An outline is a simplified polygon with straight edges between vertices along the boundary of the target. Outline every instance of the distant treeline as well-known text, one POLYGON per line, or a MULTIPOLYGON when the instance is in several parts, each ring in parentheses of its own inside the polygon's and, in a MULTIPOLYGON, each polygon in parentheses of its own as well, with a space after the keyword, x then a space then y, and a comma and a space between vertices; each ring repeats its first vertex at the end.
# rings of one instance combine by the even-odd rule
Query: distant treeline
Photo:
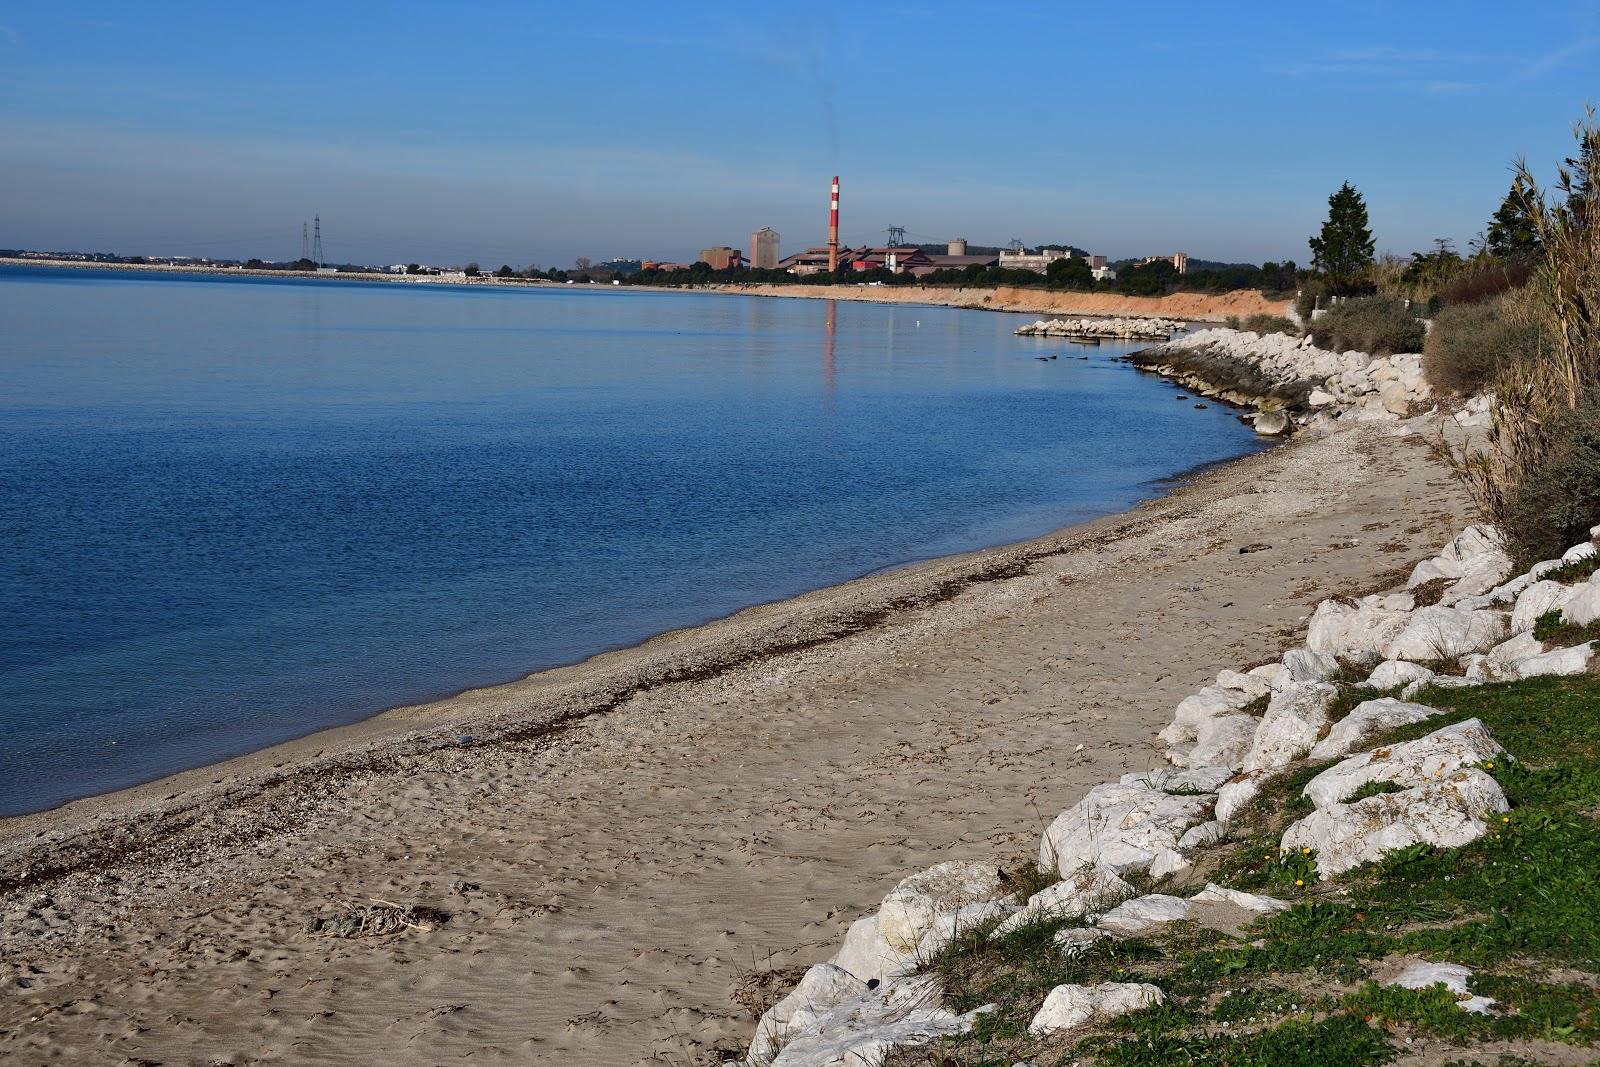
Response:
POLYGON ((1169 260, 1162 259, 1146 264, 1123 264, 1115 281, 1096 282, 1086 259, 1077 257, 1053 261, 1044 274, 1026 270, 975 265, 937 270, 919 277, 908 274, 895 274, 884 268, 861 271, 847 269, 798 276, 779 269, 714 268, 702 261, 678 270, 642 270, 624 277, 625 284, 668 286, 739 284, 847 285, 876 283, 894 286, 977 287, 988 288, 1003 286, 1051 290, 1120 293, 1128 295, 1158 296, 1177 291, 1216 293, 1244 289, 1293 294, 1302 273, 1294 262, 1254 264, 1218 264, 1180 274, 1169 260))

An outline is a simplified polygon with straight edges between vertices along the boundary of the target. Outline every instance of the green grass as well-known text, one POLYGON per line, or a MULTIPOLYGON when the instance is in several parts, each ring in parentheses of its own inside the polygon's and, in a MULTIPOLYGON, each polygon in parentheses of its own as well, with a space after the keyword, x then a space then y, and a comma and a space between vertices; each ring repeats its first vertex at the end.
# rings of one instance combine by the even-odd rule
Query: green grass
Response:
POLYGON ((1352 804, 1371 797, 1404 791, 1404 787, 1390 781, 1372 781, 1363 785, 1344 798, 1343 803, 1352 804))
POLYGON ((1075 960, 1061 957, 1052 937, 1068 922, 1042 921, 1001 937, 974 930, 934 961, 956 1011, 997 1003, 973 1033, 890 1058, 890 1064, 1008 1065, 1022 1060, 1047 1066, 1077 1061, 1136 1067, 1169 1063, 1246 1065, 1382 1065, 1412 1042, 1459 1043, 1461 1063, 1471 1062, 1471 1045, 1518 1038, 1589 1047, 1600 1040, 1600 877, 1600 676, 1539 679, 1464 689, 1426 689, 1414 699, 1443 709, 1440 716, 1375 738, 1373 747, 1395 744, 1474 716, 1515 756, 1484 764, 1505 790, 1513 810, 1486 837, 1459 850, 1416 844, 1329 883, 1316 881, 1314 853, 1279 854, 1276 843, 1284 827, 1309 809, 1301 790, 1326 764, 1296 766, 1266 783, 1249 813, 1237 823, 1211 880, 1292 899, 1291 909, 1261 918, 1238 940, 1181 922, 1158 936, 1099 942, 1075 960), (1032 1037, 1026 1025, 1055 984, 1148 980, 1164 990, 1168 1003, 1077 1035, 1032 1037), (1462 963, 1476 970, 1470 989, 1498 1002, 1486 1016, 1468 1015, 1441 989, 1415 991, 1379 986, 1372 980, 1381 959, 1398 955, 1462 963), (1548 978, 1556 967, 1591 977, 1558 981, 1548 978))
POLYGON ((1532 632, 1535 639, 1554 647, 1568 647, 1589 641, 1600 640, 1600 620, 1584 626, 1567 622, 1561 609, 1554 609, 1539 615, 1532 632))
POLYGON ((1541 580, 1551 580, 1565 584, 1573 584, 1587 580, 1596 570, 1600 570, 1600 552, 1592 555, 1567 562, 1541 576, 1541 580))

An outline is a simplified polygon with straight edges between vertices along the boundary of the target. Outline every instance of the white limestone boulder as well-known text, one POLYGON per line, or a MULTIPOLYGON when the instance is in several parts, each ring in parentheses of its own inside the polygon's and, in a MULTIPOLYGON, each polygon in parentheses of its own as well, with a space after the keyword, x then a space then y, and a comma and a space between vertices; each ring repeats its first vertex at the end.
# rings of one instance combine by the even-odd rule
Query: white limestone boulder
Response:
POLYGON ((1596 555, 1597 549, 1594 543, 1590 541, 1581 543, 1571 546, 1561 557, 1562 562, 1574 562, 1581 559, 1585 559, 1596 555))
POLYGON ((1273 688, 1269 681, 1262 676, 1247 672, 1243 673, 1229 669, 1224 669, 1218 673, 1215 684, 1221 688, 1235 690, 1243 693, 1252 700, 1265 696, 1269 696, 1273 688))
POLYGON ((1101 867, 1086 867, 1065 876, 1058 882, 1032 895, 1020 910, 1003 921, 996 929, 996 933, 1008 933, 1029 923, 1049 919, 1075 919, 1090 914, 1098 914, 1135 895, 1134 888, 1111 870, 1101 867))
POLYGON ((1316 742, 1322 730, 1329 722, 1329 708, 1337 693, 1336 687, 1323 683, 1308 683, 1277 694, 1271 700, 1252 741, 1251 746, 1243 762, 1243 770, 1252 771, 1284 766, 1308 752, 1316 742))
MULTIPOLYGON (((1352 604, 1337 600, 1327 600, 1319 604, 1308 625, 1307 646, 1310 650, 1336 657, 1363 652, 1380 652, 1405 629, 1410 620, 1410 612, 1381 607, 1374 604, 1352 604)), ((1400 655, 1386 658, 1408 658, 1400 655)))
POLYGON ((1164 768, 1124 773, 1119 780, 1120 784, 1141 786, 1159 791, 1171 793, 1212 793, 1234 775, 1235 771, 1225 766, 1209 765, 1202 764, 1183 770, 1164 768))
POLYGON ((1538 619, 1549 611, 1561 609, 1566 601, 1577 593, 1577 589, 1551 580, 1539 580, 1530 585, 1517 598, 1511 621, 1511 628, 1514 633, 1531 631, 1538 619))
POLYGON ((1287 667, 1281 663, 1267 663, 1244 672, 1246 676, 1257 679, 1265 683, 1270 690, 1274 691, 1287 687, 1291 682, 1287 667))
POLYGON ((822 963, 809 968, 796 987, 764 1013, 758 1022, 747 1058, 749 1064, 769 1064, 791 1032, 801 1030, 823 1013, 844 1001, 863 995, 869 991, 864 983, 848 972, 830 963, 822 963))
POLYGON ((1388 852, 1421 843, 1447 848, 1461 847, 1483 836, 1489 829, 1488 819, 1509 809, 1501 788, 1487 773, 1474 769, 1457 769, 1428 784, 1399 792, 1375 795, 1353 804, 1338 804, 1318 809, 1287 829, 1280 844, 1284 852, 1310 848, 1316 851, 1319 876, 1326 879, 1380 858, 1388 852))
POLYGON ((1232 770, 1242 768, 1252 748, 1257 732, 1263 721, 1249 715, 1226 715, 1207 721, 1199 727, 1193 747, 1181 757, 1181 762, 1194 766, 1223 766, 1232 770))
POLYGON ((956 939, 963 931, 967 931, 996 918, 1008 917, 1018 912, 1019 906, 1009 901, 995 900, 971 904, 954 911, 939 914, 919 942, 913 954, 914 958, 921 964, 932 959, 956 939))
POLYGON ((1256 698, 1240 690, 1213 685, 1207 686, 1179 702, 1170 725, 1158 736, 1169 744, 1178 744, 1195 740, 1200 726, 1210 719, 1235 712, 1256 698))
POLYGON ((856 920, 849 928, 840 949, 831 962, 863 982, 878 981, 907 973, 915 968, 915 954, 893 950, 879 934, 879 915, 875 913, 856 920))
POLYGON ((1215 819, 1191 827, 1181 836, 1176 846, 1177 851, 1187 854, 1220 842, 1226 837, 1226 826, 1224 822, 1215 819))
POLYGON ((1037 1034, 1057 1033, 1074 1029, 1095 1021, 1101 1021, 1134 1012, 1163 1003, 1165 998, 1159 987, 1148 983, 1108 983, 1091 986, 1068 984, 1058 986, 1051 990, 1029 1027, 1030 1033, 1037 1034))
POLYGON ((1489 762, 1501 756, 1505 750, 1491 736, 1480 720, 1473 718, 1444 727, 1421 738, 1352 756, 1312 778, 1303 792, 1317 807, 1330 807, 1341 802, 1363 786, 1373 782, 1389 782, 1407 788, 1426 784, 1462 767, 1489 762))
POLYGON ((1539 655, 1544 651, 1542 643, 1535 638, 1530 630, 1518 633, 1490 649, 1481 662, 1478 677, 1485 679, 1497 679, 1507 677, 1512 666, 1516 661, 1539 655))
POLYGON ((980 1014, 994 1008, 990 1004, 959 1016, 941 1006, 937 981, 931 976, 901 980, 838 1003, 799 1028, 792 1028, 789 1037, 771 1063, 771 1067, 832 1067, 879 1064, 896 1047, 924 1045, 940 1037, 969 1032, 980 1014))
POLYGON ((942 863, 904 879, 884 898, 878 913, 878 934, 892 951, 912 952, 942 914, 953 913, 971 904, 996 898, 1005 894, 997 868, 991 864, 955 861, 942 863))
POLYGON ((1077 957, 1097 942, 1111 937, 1109 932, 1093 927, 1070 927, 1058 931, 1054 936, 1053 940, 1065 957, 1077 957))
POLYGON ((1216 794, 1176 795, 1138 785, 1106 783, 1094 787, 1081 801, 1059 814, 1048 828, 1041 843, 1039 864, 1042 869, 1056 868, 1064 877, 1085 866, 1105 866, 1120 874, 1146 870, 1159 851, 1173 847, 1187 828, 1210 817, 1216 794))
POLYGON ((1164 894, 1150 894, 1126 900, 1099 917, 1093 925, 1120 937, 1133 937, 1165 924, 1183 920, 1188 916, 1190 905, 1187 899, 1164 894))
POLYGON ((1311 748, 1310 759, 1319 761, 1333 759, 1348 755, 1369 738, 1385 731, 1423 721, 1440 713, 1439 709, 1389 698, 1380 698, 1360 703, 1344 718, 1333 725, 1327 734, 1311 748))
POLYGON ((1288 902, 1276 898, 1244 892, 1212 883, 1208 883, 1202 891, 1191 898, 1193 904, 1213 903, 1226 903, 1254 912, 1265 914, 1286 910, 1291 906, 1288 902))
POLYGON ((1472 653, 1485 651, 1505 638, 1509 625, 1504 614, 1490 610, 1464 611, 1452 607, 1432 606, 1419 609, 1413 613, 1399 632, 1378 649, 1385 659, 1400 660, 1455 659, 1472 653))
POLYGON ((1421 665, 1401 660, 1384 660, 1373 670, 1366 683, 1368 687, 1379 690, 1389 690, 1402 687, 1418 681, 1426 681, 1434 678, 1435 672, 1421 665))
POLYGON ((1326 681, 1339 673, 1340 665, 1333 656, 1304 649, 1292 649, 1282 655, 1282 665, 1287 676, 1286 683, 1273 687, 1282 692, 1295 685, 1326 681))
POLYGON ((1577 591, 1562 604, 1563 621, 1580 626, 1586 626, 1600 620, 1600 585, 1592 582, 1578 587, 1577 591))
POLYGON ((1225 824, 1234 820, 1247 809, 1266 781, 1276 769, 1244 773, 1219 788, 1214 812, 1216 820, 1225 824))
POLYGON ((1441 985, 1454 995, 1458 1006, 1461 1010, 1478 1014, 1486 1014, 1495 1001, 1491 998, 1471 994, 1468 985, 1473 973, 1470 969, 1462 965, 1450 963, 1420 962, 1407 968, 1392 980, 1383 984, 1414 990, 1422 990, 1441 985))
POLYGON ((1595 655, 1594 642, 1586 642, 1579 645, 1556 649, 1515 661, 1506 668, 1504 676, 1508 681, 1544 676, 1571 676, 1587 673, 1595 655))

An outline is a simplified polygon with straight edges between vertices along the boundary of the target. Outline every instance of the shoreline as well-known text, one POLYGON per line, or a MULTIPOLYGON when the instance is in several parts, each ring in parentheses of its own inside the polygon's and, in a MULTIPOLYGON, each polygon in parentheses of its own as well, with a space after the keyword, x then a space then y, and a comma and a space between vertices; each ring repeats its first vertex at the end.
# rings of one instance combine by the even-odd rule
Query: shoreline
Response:
POLYGON ((76 1049, 187 1063, 233 1049, 247 1062, 360 1062, 402 1048, 405 1062, 439 1062, 473 1052, 492 1061, 600 1065, 701 1062, 746 1041, 753 1019, 728 1001, 742 974, 824 959, 846 926, 914 864, 1008 856, 1033 848, 1038 811, 1055 810, 1089 784, 1160 759, 1150 739, 1177 699, 1229 663, 1272 652, 1323 596, 1358 591, 1403 568, 1458 521, 1460 490, 1431 460, 1419 433, 1398 439, 1392 426, 1364 424, 1312 433, 1191 477, 1180 489, 1123 512, 1016 545, 922 563, 758 608, 539 678, 405 710, 162 781, 5 822, 0 848, 0 1058, 43 1059, 76 1049), (429 904, 452 915, 442 928, 384 939, 330 940, 305 934, 306 919, 376 899, 429 904), (85 1002, 95 1010, 61 1013, 59 1004, 85 1002))
POLYGON ((1063 291, 1006 287, 970 289, 916 286, 784 285, 737 284, 718 285, 706 290, 746 296, 849 300, 857 302, 945 307, 1002 312, 1103 317, 1163 318, 1192 322, 1224 322, 1228 317, 1258 314, 1286 315, 1294 301, 1270 301, 1258 290, 1238 290, 1221 294, 1177 292, 1161 297, 1141 297, 1112 293, 1063 291))
POLYGON ((541 279, 501 279, 485 273, 473 279, 371 272, 324 273, 233 267, 130 264, 0 257, 0 266, 136 272, 224 278, 253 278, 455 286, 484 286, 505 289, 566 289, 569 284, 582 291, 693 293, 837 300, 1022 313, 1177 319, 1192 322, 1221 322, 1229 317, 1256 314, 1286 314, 1293 301, 1269 301, 1257 290, 1240 290, 1219 294, 1177 292, 1163 297, 1136 297, 1113 293, 1079 292, 1017 288, 871 287, 863 285, 774 285, 762 283, 732 283, 693 288, 555 282, 541 279))
MULTIPOLYGON (((1143 509, 1180 493, 1202 479, 1284 445, 1281 440, 1244 455, 1200 463, 1149 484, 1150 494, 1131 507, 1018 541, 880 566, 855 577, 790 596, 750 605, 720 617, 662 631, 634 644, 603 650, 575 662, 536 670, 507 681, 471 686, 425 701, 382 708, 347 723, 312 729, 305 734, 125 787, 78 797, 42 810, 0 817, 0 894, 60 874, 63 868, 41 867, 22 880, 10 873, 10 845, 47 824, 102 817, 108 809, 135 807, 144 818, 152 795, 196 790, 208 796, 218 774, 249 777, 269 763, 274 771, 295 760, 306 763, 296 771, 314 775, 355 770, 346 761, 364 759, 390 747, 413 754, 458 746, 468 728, 495 731, 487 736, 472 735, 472 745, 492 745, 555 733, 655 688, 701 681, 863 633, 896 613, 944 603, 971 587, 1016 576, 1036 561, 1070 550, 1066 545, 1094 535, 1100 528, 1133 523, 1143 509)), ((279 785, 283 777, 267 774, 266 784, 279 785)))

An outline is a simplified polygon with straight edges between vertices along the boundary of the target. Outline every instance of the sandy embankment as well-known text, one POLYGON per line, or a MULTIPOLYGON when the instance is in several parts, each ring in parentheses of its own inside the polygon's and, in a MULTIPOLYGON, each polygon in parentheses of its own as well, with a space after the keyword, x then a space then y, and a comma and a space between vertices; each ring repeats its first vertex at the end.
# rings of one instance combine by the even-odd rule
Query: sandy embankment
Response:
POLYGON ((1011 287, 959 289, 932 287, 870 287, 846 285, 732 285, 719 287, 719 291, 749 295, 841 299, 883 303, 934 305, 1000 311, 1072 315, 1161 317, 1189 321, 1221 322, 1231 316, 1258 314, 1285 315, 1291 306, 1291 301, 1268 301, 1259 290, 1239 290, 1223 294, 1175 293, 1162 297, 1136 297, 1110 293, 1057 292, 1011 287))
POLYGON ((562 671, 378 719, 142 788, 0 825, 0 1062, 489 1063, 607 1064, 712 1062, 747 1039, 753 1023, 727 997, 742 969, 825 959, 848 924, 908 872, 945 859, 1011 860, 1033 851, 1042 822, 1100 780, 1154 763, 1153 737, 1179 699, 1227 667, 1275 654, 1320 597, 1362 586, 1428 552, 1462 523, 1462 494, 1417 437, 1398 439, 1383 425, 1358 425, 1233 463, 1131 513, 1005 549, 942 560, 768 606, 562 671), (443 928, 382 939, 335 940, 307 935, 306 919, 371 899, 432 904, 453 913, 443 928))

